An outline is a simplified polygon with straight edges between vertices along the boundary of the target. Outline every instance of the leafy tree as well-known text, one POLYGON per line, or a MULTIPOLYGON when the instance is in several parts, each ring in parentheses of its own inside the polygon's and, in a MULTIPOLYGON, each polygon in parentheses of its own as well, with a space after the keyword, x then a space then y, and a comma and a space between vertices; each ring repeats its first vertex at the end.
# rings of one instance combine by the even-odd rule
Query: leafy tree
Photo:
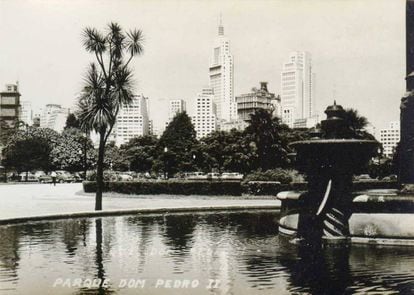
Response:
POLYGON ((143 52, 143 36, 141 30, 133 30, 125 33, 117 23, 110 23, 105 34, 100 32, 94 28, 86 28, 84 31, 84 39, 83 44, 86 50, 94 55, 96 59, 96 63, 91 63, 85 79, 85 85, 78 103, 78 111, 77 115, 82 129, 89 132, 93 130, 99 134, 99 142, 97 166, 97 185, 95 206, 95 210, 102 210, 103 173, 105 153, 105 146, 114 126, 120 108, 124 105, 129 105, 133 98, 132 71, 128 66, 132 59, 143 52))
POLYGON ((30 171, 36 169, 41 169, 48 170, 50 163, 50 156, 51 148, 46 139, 39 137, 26 137, 28 138, 17 139, 11 144, 7 146, 3 152, 4 152, 5 159, 3 160, 4 164, 8 167, 14 167, 19 173, 23 171, 30 171))
POLYGON ((7 146, 16 146, 20 142, 35 140, 41 140, 47 143, 49 150, 48 166, 40 165, 37 167, 32 166, 32 169, 62 169, 70 171, 78 171, 84 169, 85 162, 84 153, 86 148, 86 163, 87 167, 92 167, 96 157, 94 151, 92 141, 88 138, 78 129, 71 128, 69 129, 65 129, 61 135, 52 129, 28 127, 26 129, 17 130, 9 141, 7 146))
POLYGON ((10 138, 7 145, 10 145, 15 144, 16 141, 31 138, 41 138, 45 140, 51 147, 52 148, 57 144, 59 140, 60 134, 52 129, 48 128, 37 128, 29 126, 28 126, 24 129, 18 129, 14 132, 13 137, 10 138))
POLYGON ((201 142, 202 144, 202 152, 204 153, 205 163, 206 165, 204 170, 210 171, 214 168, 218 170, 219 173, 223 171, 225 162, 226 156, 223 152, 226 145, 227 137, 226 132, 222 131, 216 131, 203 138, 201 142))
POLYGON ((112 169, 118 171, 128 171, 130 166, 130 163, 122 153, 122 151, 116 146, 114 142, 111 142, 107 144, 105 151, 105 156, 104 167, 108 169, 112 169))
POLYGON ((120 147, 121 153, 129 162, 130 169, 137 172, 147 172, 151 170, 153 166, 154 162, 158 155, 157 151, 157 147, 158 141, 157 137, 153 135, 147 135, 143 136, 137 137, 132 138, 129 142, 125 144, 120 147))
POLYGON ((79 129, 80 127, 80 123, 75 114, 71 113, 70 113, 67 118, 66 120, 66 124, 64 128, 64 129, 73 128, 79 129))
POLYGON ((15 120, 10 123, 2 118, 0 120, 0 146, 6 146, 10 140, 11 140, 24 128, 28 128, 28 125, 24 122, 19 120, 15 120))
POLYGON ((202 170, 206 171, 210 171, 215 168, 220 173, 224 171, 231 171, 245 173, 251 170, 253 162, 257 159, 257 155, 249 142, 245 140, 243 132, 234 129, 228 132, 222 131, 217 131, 212 133, 201 140, 201 150, 203 154, 202 170))
MULTIPOLYGON (((193 149, 197 143, 195 130, 190 118, 185 111, 177 114, 169 124, 159 140, 157 150, 160 156, 158 160, 164 162, 169 176, 179 171, 189 171, 193 169, 193 149)), ((159 162, 156 167, 160 167, 159 162)))
POLYGON ((368 166, 368 171, 369 175, 373 178, 377 178, 381 179, 392 174, 394 174, 395 170, 393 165, 393 161, 392 159, 384 158, 381 158, 377 159, 371 160, 368 166))
POLYGON ((250 123, 245 130, 245 137, 255 149, 257 156, 256 169, 261 169, 265 171, 269 169, 280 167, 285 167, 288 163, 288 143, 286 139, 281 136, 284 128, 277 117, 272 118, 272 114, 266 110, 262 109, 258 109, 252 114, 250 123))
POLYGON ((254 147, 249 141, 244 138, 244 132, 233 129, 228 134, 228 139, 227 144, 224 150, 226 157, 224 164, 224 169, 227 171, 237 172, 245 174, 251 171, 257 161, 257 155, 256 151, 254 147))
POLYGON ((73 128, 69 128, 64 130, 53 147, 51 153, 51 162, 54 168, 66 170, 71 171, 78 171, 87 169, 93 166, 95 159, 95 155, 92 142, 89 138, 86 138, 84 134, 78 129, 73 128), (86 160, 85 157, 85 151, 86 153, 86 160))

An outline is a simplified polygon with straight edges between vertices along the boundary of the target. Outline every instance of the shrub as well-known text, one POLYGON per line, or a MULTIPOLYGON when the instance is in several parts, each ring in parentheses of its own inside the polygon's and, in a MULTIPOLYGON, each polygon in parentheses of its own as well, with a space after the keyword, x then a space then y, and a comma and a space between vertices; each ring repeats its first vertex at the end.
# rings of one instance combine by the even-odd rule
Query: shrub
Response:
MULTIPOLYGON (((233 182, 229 181, 224 182, 220 181, 130 181, 126 182, 122 181, 112 181, 104 183, 104 191, 109 192, 107 191, 129 194, 163 194, 186 195, 241 195, 242 191, 241 183, 236 181, 233 182)), ((96 192, 96 181, 83 181, 84 192, 96 192)))
POLYGON ((252 173, 247 175, 244 181, 246 182, 253 181, 276 181, 281 183, 282 184, 287 184, 292 182, 293 180, 293 170, 285 170, 280 168, 276 168, 276 169, 264 171, 256 171, 252 173))
MULTIPOLYGON (((107 170, 105 171, 104 172, 104 181, 117 181, 121 180, 121 177, 119 175, 119 173, 111 170, 107 170)), ((87 171, 86 180, 89 181, 96 181, 96 171, 94 170, 92 171, 87 171)))

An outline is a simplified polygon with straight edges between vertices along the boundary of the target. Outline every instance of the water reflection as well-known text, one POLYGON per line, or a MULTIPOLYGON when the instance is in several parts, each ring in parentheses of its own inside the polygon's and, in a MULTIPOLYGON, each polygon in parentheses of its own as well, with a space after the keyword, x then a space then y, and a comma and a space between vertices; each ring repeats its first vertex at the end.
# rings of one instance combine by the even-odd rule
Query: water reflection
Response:
POLYGON ((10 226, 0 226, 0 294, 167 294, 253 294, 257 293, 298 294, 363 294, 414 293, 414 248, 388 248, 353 246, 349 248, 310 249, 292 245, 277 235, 277 214, 273 212, 227 213, 215 214, 192 214, 114 217, 90 219, 80 219, 10 226), (168 279, 172 284, 186 280, 199 283, 196 289, 168 288, 168 279), (164 283, 157 287, 160 279, 164 283))
POLYGON ((19 263, 20 256, 19 255, 19 229, 14 227, 0 227, 0 282, 5 278, 13 282, 17 279, 17 271, 19 263))
POLYGON ((292 286, 290 290, 294 292, 298 290, 305 291, 314 294, 344 294, 347 288, 351 283, 349 275, 350 273, 349 259, 350 255, 350 249, 345 247, 340 248, 300 247, 280 243, 282 244, 282 253, 284 247, 294 248, 295 252, 290 251, 286 250, 285 255, 279 255, 277 261, 284 266, 289 274, 289 281, 292 286))
POLYGON ((74 256, 80 242, 86 247, 86 238, 88 234, 89 227, 90 221, 85 219, 77 221, 79 222, 62 223, 62 240, 66 247, 66 252, 70 258, 71 257, 74 256))

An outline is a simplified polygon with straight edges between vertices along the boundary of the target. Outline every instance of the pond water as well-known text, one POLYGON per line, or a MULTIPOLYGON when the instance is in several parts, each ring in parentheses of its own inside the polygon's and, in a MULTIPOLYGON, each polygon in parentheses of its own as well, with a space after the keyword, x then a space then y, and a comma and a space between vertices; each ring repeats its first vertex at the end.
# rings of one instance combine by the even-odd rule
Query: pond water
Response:
POLYGON ((354 245, 346 249, 323 249, 315 253, 291 244, 277 234, 278 214, 270 211, 253 211, 246 213, 228 213, 173 214, 75 219, 7 226, 0 226, 0 294, 304 294, 392 294, 396 293, 409 294, 414 293, 414 248, 384 248, 354 245))

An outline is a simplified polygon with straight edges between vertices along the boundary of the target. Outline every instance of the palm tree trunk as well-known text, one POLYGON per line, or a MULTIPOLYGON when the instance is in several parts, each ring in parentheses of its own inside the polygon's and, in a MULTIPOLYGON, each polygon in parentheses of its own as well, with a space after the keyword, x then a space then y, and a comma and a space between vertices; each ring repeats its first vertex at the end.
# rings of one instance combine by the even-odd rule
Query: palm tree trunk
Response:
POLYGON ((100 138, 98 154, 97 169, 97 185, 95 203, 95 210, 102 210, 102 200, 103 184, 104 186, 103 179, 103 167, 104 163, 105 141, 105 132, 100 131, 100 138))

